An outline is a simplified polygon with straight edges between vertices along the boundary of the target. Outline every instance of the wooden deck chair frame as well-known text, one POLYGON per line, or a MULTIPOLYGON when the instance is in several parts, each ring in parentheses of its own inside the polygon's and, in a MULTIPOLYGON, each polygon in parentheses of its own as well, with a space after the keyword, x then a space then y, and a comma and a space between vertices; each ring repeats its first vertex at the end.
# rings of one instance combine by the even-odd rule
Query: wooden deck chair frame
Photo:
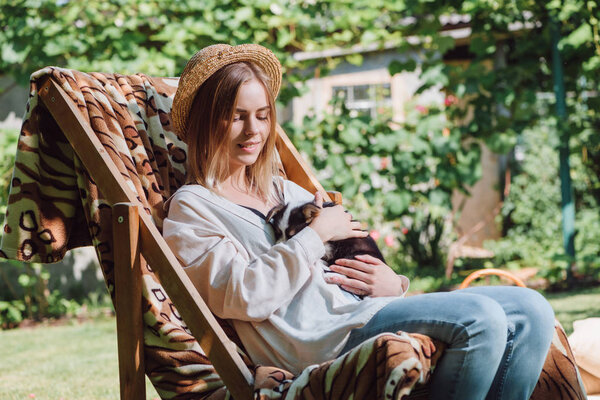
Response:
MULTIPOLYGON (((142 282, 140 264, 144 259, 157 275, 167 293, 176 305, 179 312, 235 400, 253 400, 253 375, 237 353, 235 344, 228 338, 163 238, 148 214, 139 211, 141 205, 89 125, 81 116, 76 105, 58 84, 47 76, 40 87, 39 97, 53 117, 94 181, 112 207, 113 227, 113 236, 121 239, 114 242, 115 276, 115 304, 117 328, 120 391, 121 399, 145 399, 145 377, 142 308, 141 310, 142 282)), ((277 149, 287 178, 293 181, 312 193, 320 191, 325 199, 341 204, 343 198, 339 192, 326 192, 280 126, 277 126, 277 149)), ((494 269, 487 269, 473 272, 463 282, 459 288, 467 287, 473 280, 486 275, 497 275, 512 281, 516 285, 526 287, 520 279, 505 271, 494 269)), ((423 396, 426 390, 417 389, 410 396, 423 396)))
MULTIPOLYGON (((253 376, 236 351, 235 345, 226 335, 197 291, 147 213, 139 211, 137 196, 131 191, 90 126, 81 116, 76 105, 58 84, 47 77, 41 86, 39 97, 54 118, 92 178, 108 201, 112 204, 113 226, 114 237, 121 239, 114 243, 115 261, 115 305, 117 324, 120 389, 121 399, 145 399, 145 377, 143 345, 143 326, 141 305, 142 285, 139 264, 143 258, 151 265, 169 296, 177 306, 179 312, 234 398, 240 400, 253 399, 253 376)), ((278 126, 277 148, 287 177, 311 192, 320 191, 326 199, 341 203, 341 194, 333 192, 326 193, 282 129, 278 126)))

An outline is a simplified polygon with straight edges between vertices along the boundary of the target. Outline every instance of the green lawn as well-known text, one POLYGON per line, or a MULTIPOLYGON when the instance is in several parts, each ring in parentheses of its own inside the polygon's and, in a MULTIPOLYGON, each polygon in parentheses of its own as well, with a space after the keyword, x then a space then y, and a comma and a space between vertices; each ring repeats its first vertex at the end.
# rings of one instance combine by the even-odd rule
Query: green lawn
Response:
MULTIPOLYGON (((115 318, 100 318, 81 323, 74 322, 61 326, 43 326, 32 329, 27 328, 0 332, 0 399, 6 400, 45 399, 51 400, 66 399, 119 399, 116 333, 115 318)), ((590 317, 600 317, 600 287, 557 294, 546 294, 567 333, 572 332, 572 324, 574 320, 590 317)), ((147 399, 153 399, 159 397, 147 380, 147 399)))
POLYGON ((564 293, 554 293, 544 295, 548 299, 554 310, 557 318, 561 323, 567 334, 571 334, 573 329, 572 325, 574 321, 591 317, 600 317, 600 287, 589 288, 576 290, 564 293))
MULTIPOLYGON (((63 326, 53 326, 0 331, 0 400, 40 399, 57 400, 119 399, 119 391, 116 333, 116 320, 112 318, 101 318, 82 323, 73 322, 63 326)), ((159 398, 155 390, 147 380, 147 399, 159 398)))

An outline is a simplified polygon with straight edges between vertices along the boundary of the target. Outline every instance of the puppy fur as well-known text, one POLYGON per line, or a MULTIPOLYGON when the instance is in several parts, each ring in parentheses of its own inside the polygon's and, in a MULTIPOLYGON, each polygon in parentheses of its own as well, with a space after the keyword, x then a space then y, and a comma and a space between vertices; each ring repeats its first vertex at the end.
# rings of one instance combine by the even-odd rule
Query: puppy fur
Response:
MULTIPOLYGON (((277 242, 285 241, 292 237, 311 223, 313 219, 317 217, 322 210, 313 202, 291 204, 293 203, 289 203, 277 206, 270 210, 267 216, 267 220, 273 227, 277 242)), ((356 255, 363 255, 368 254, 385 262, 384 258, 375 241, 369 236, 362 238, 352 238, 335 241, 330 241, 325 244, 326 253, 323 259, 328 266, 334 264, 336 260, 341 258, 354 259, 356 255)), ((323 207, 330 207, 335 206, 335 203, 328 202, 323 204, 323 207)), ((329 269, 325 272, 332 272, 329 269)))

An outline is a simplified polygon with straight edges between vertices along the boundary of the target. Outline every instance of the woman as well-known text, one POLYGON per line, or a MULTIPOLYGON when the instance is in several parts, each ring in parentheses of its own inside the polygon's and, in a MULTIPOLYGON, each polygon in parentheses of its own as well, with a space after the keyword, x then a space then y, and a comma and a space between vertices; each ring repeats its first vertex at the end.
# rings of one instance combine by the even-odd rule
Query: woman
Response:
POLYGON ((341 275, 324 277, 320 262, 326 241, 367 235, 341 206, 324 209, 311 224, 286 242, 275 244, 272 230, 264 217, 272 207, 283 202, 313 200, 323 202, 319 195, 314 196, 291 182, 278 178, 274 145, 276 120, 274 100, 280 88, 281 70, 279 62, 269 50, 257 45, 214 45, 201 50, 186 64, 173 104, 172 118, 175 128, 188 145, 188 182, 168 202, 169 211, 162 233, 207 304, 218 317, 231 320, 251 358, 257 364, 275 365, 297 373, 307 366, 334 358, 380 332, 420 332, 449 344, 432 377, 432 399, 527 399, 535 386, 550 344, 554 322, 552 310, 542 296, 533 290, 510 287, 476 288, 448 293, 435 293, 403 298, 409 282, 378 260, 366 255, 353 260, 338 260, 332 268, 341 275), (340 286, 353 293, 367 295, 362 302, 345 295, 340 286))

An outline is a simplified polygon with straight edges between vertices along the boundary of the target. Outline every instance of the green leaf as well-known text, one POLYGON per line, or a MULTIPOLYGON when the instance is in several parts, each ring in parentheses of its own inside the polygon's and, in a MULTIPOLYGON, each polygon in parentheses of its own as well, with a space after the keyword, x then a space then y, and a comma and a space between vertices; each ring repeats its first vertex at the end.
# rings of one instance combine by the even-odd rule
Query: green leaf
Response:
POLYGON ((359 66, 362 65, 363 61, 363 56, 359 53, 354 53, 356 54, 352 54, 348 55, 345 57, 348 62, 353 65, 359 66))
POLYGON ((584 62, 583 66, 584 70, 585 71, 589 73, 596 72, 600 69, 600 55, 596 55, 584 62))
POLYGON ((562 50, 568 45, 577 48, 584 45, 588 45, 593 43, 593 37, 592 30, 589 24, 584 23, 566 37, 561 40, 559 44, 559 49, 562 50))
POLYGON ((237 9, 235 12, 235 19, 239 21, 247 21, 253 18, 254 16, 254 9, 250 7, 244 7, 237 9))
POLYGON ((366 30, 361 36, 361 44, 366 45, 370 44, 377 41, 378 38, 376 34, 371 30, 366 30))
POLYGON ((453 49, 455 46, 455 41, 453 37, 449 36, 436 35, 435 37, 434 35, 433 42, 434 46, 441 54, 445 54, 448 50, 453 49))
POLYGON ((351 148, 357 148, 365 139, 364 133, 361 133, 361 123, 357 121, 353 121, 347 125, 340 133, 340 139, 351 148))
POLYGON ((517 140, 517 136, 513 133, 499 132, 495 132, 486 139, 486 143, 491 150, 496 153, 501 154, 505 154, 516 145, 517 140))
POLYGON ((423 82, 423 87, 430 85, 437 85, 446 86, 450 80, 444 71, 444 67, 445 67, 443 63, 438 63, 424 70, 421 75, 421 79, 423 82))
POLYGON ((9 307, 7 310, 7 316, 10 321, 14 323, 18 323, 22 321, 23 320, 23 316, 21 312, 15 307, 9 307))
POLYGON ((20 276, 19 274, 18 281, 19 285, 26 288, 32 286, 34 282, 34 279, 28 275, 22 274, 20 276))
POLYGON ((490 55, 494 53, 496 48, 495 41, 490 40, 480 35, 478 36, 474 36, 472 39, 469 47, 472 52, 480 56, 490 55))
POLYGON ((388 153, 393 151, 397 149, 400 143, 399 142, 400 137, 396 134, 391 134, 377 133, 374 138, 374 142, 372 146, 373 150, 377 152, 383 152, 388 153))
POLYGON ((416 61, 412 58, 407 58, 406 61, 392 60, 388 66, 388 70, 391 76, 392 75, 406 71, 410 72, 415 70, 417 66, 416 61))
POLYGON ((399 216, 403 214, 408 208, 410 204, 411 198, 410 193, 406 192, 390 192, 385 195, 385 207, 388 214, 395 216, 399 216))
POLYGON ((293 37, 292 33, 287 29, 283 28, 282 28, 277 31, 277 46, 281 48, 285 47, 288 43, 289 44, 293 37))
POLYGON ((442 190, 438 189, 433 189, 433 190, 429 192, 428 197, 431 204, 441 206, 447 205, 449 201, 449 194, 446 192, 442 190))
POLYGON ((334 42, 342 42, 344 43, 351 42, 354 36, 354 34, 351 30, 347 29, 340 32, 336 32, 332 34, 332 38, 334 42))

